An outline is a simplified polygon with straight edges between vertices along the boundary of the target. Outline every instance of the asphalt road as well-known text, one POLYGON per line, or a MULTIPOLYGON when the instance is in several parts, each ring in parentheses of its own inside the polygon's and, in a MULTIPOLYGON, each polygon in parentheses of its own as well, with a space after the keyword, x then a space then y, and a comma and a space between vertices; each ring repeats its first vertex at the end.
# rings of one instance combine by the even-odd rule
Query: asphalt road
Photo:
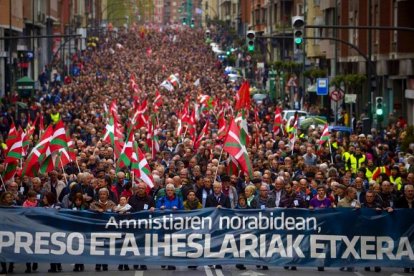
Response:
MULTIPOLYGON (((47 264, 39 264, 39 268, 36 272, 32 272, 33 275, 58 275, 62 276, 73 275, 109 275, 132 276, 175 276, 179 275, 188 276, 248 276, 287 275, 316 276, 327 275, 372 276, 376 275, 381 276, 395 276, 414 275, 414 271, 409 274, 404 273, 402 268, 383 268, 380 273, 371 272, 367 272, 362 268, 358 268, 353 272, 343 272, 336 268, 326 268, 324 272, 318 272, 316 268, 299 268, 296 271, 286 270, 280 267, 271 267, 266 271, 256 269, 254 266, 248 266, 246 270, 241 271, 232 266, 223 266, 222 270, 207 266, 199 267, 195 270, 190 270, 185 267, 179 267, 174 271, 165 270, 158 266, 149 266, 147 271, 134 271, 130 265, 130 271, 118 271, 117 266, 115 265, 109 265, 109 270, 107 271, 95 272, 95 265, 85 265, 85 271, 81 272, 73 272, 73 265, 67 264, 63 264, 63 271, 59 273, 46 273, 50 266, 47 264)), ((16 264, 13 274, 7 274, 10 275, 31 275, 25 273, 25 264, 16 264)))

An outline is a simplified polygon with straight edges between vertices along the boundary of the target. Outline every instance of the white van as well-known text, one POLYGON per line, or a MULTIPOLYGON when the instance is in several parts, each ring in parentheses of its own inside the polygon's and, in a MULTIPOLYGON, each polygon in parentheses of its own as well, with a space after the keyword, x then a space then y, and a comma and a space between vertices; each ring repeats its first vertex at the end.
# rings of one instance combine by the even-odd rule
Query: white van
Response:
POLYGON ((286 121, 289 121, 290 118, 294 116, 297 111, 298 115, 299 118, 308 116, 308 113, 306 111, 298 110, 283 110, 282 113, 282 119, 286 121))

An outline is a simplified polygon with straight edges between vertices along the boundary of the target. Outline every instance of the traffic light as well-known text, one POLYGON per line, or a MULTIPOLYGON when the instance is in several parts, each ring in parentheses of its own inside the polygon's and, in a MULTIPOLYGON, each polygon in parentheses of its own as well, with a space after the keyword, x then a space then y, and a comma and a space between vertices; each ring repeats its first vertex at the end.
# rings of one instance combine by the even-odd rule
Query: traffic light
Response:
POLYGON ((249 52, 253 52, 255 49, 255 32, 253 31, 247 31, 246 36, 246 41, 247 47, 249 52))
POLYGON ((211 33, 209 29, 208 28, 205 32, 205 35, 206 39, 212 38, 211 37, 211 33))
POLYGON ((292 19, 292 25, 294 38, 294 42, 297 46, 302 44, 303 42, 304 28, 305 24, 304 17, 302 16, 293 16, 292 19))
POLYGON ((195 27, 195 21, 193 17, 191 20, 190 27, 193 28, 195 27))
POLYGON ((376 97, 375 101, 375 105, 377 118, 378 121, 382 121, 383 120, 384 112, 384 106, 383 97, 376 97))
POLYGON ((182 20, 182 25, 187 25, 186 18, 187 17, 183 17, 182 20))

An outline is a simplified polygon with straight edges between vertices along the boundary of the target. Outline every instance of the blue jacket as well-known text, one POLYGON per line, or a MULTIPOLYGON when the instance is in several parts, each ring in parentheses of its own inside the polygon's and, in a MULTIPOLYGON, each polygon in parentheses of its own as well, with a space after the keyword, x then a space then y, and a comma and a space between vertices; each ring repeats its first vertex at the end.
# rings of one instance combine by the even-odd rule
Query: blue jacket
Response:
POLYGON ((158 210, 161 206, 165 206, 165 209, 173 209, 174 205, 177 209, 178 210, 182 210, 184 209, 183 204, 183 202, 181 198, 176 196, 172 200, 170 199, 166 196, 162 196, 157 200, 156 207, 158 210))

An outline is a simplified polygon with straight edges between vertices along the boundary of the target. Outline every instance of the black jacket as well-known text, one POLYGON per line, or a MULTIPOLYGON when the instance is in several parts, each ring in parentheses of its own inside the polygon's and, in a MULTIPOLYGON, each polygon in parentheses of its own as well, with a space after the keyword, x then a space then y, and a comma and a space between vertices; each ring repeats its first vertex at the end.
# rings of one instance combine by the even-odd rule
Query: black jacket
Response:
POLYGON ((225 208, 231 208, 231 206, 230 201, 228 197, 222 193, 221 193, 217 200, 216 197, 214 194, 207 195, 206 203, 205 207, 216 207, 219 205, 220 205, 225 208))
POLYGON ((147 195, 143 197, 139 197, 139 196, 135 194, 136 195, 131 196, 128 203, 131 205, 133 213, 134 212, 139 212, 137 211, 147 210, 151 208, 151 207, 155 207, 155 203, 152 197, 151 197, 147 195), (143 207, 147 207, 146 209, 143 207))

